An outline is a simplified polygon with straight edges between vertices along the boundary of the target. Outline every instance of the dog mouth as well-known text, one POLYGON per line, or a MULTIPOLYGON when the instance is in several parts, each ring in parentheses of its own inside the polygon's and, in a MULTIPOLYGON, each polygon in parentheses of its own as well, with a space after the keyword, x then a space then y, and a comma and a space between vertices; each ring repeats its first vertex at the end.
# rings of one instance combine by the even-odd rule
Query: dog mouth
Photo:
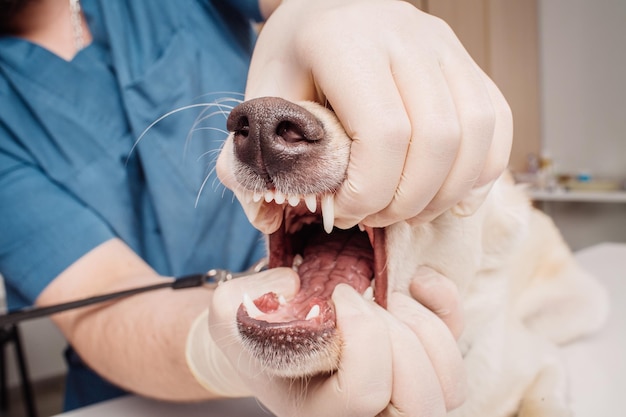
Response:
POLYGON ((232 149, 232 169, 225 174, 235 179, 239 198, 246 203, 247 214, 256 226, 261 225, 269 232, 269 268, 289 267, 297 271, 300 279, 300 290, 288 300, 282 295, 271 292, 254 299, 245 295, 237 313, 237 325, 243 344, 264 366, 266 370, 277 376, 296 377, 334 371, 338 367, 342 341, 331 296, 338 285, 347 283, 365 298, 386 307, 387 289, 385 230, 358 226, 350 229, 334 228, 334 197, 346 179, 350 148, 352 141, 330 109, 311 102, 294 103, 275 97, 263 97, 244 102, 232 110, 227 121, 232 149))
POLYGON ((384 229, 356 226, 350 229, 328 228, 328 221, 324 224, 323 206, 325 197, 317 197, 315 206, 309 201, 303 201, 296 205, 284 204, 283 219, 280 228, 269 236, 269 268, 290 267, 297 271, 301 281, 300 290, 292 299, 286 300, 282 295, 270 292, 254 300, 246 296, 238 311, 237 318, 239 330, 245 340, 265 340, 267 349, 275 349, 272 340, 284 350, 287 343, 290 350, 294 350, 294 345, 301 345, 303 349, 315 349, 314 344, 322 345, 334 337, 336 325, 335 312, 331 297, 336 285, 348 284, 366 299, 375 301, 382 306, 386 306, 387 281, 385 265, 384 229))

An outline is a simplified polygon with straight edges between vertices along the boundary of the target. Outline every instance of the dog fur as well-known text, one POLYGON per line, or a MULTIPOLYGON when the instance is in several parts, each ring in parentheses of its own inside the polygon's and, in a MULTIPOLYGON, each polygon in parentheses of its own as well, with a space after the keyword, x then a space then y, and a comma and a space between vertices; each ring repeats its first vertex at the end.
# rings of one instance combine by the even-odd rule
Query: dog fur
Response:
MULTIPOLYGON (((603 288, 579 266, 551 220, 533 207, 522 186, 515 185, 509 173, 498 179, 484 202, 476 212, 468 216, 461 215, 453 208, 427 224, 416 225, 400 222, 386 228, 386 263, 388 278, 388 292, 397 291, 408 294, 408 285, 414 271, 421 265, 428 266, 452 280, 460 291, 466 327, 458 343, 463 355, 468 377, 469 392, 465 404, 448 414, 455 417, 541 417, 571 416, 567 396, 567 376, 559 357, 558 346, 598 330, 607 318, 608 298, 603 288)), ((298 103, 320 121, 324 129, 325 152, 349 147, 349 139, 338 123, 332 112, 315 103, 298 103)), ((245 190, 258 192, 267 186, 267 181, 253 173, 245 162, 237 160, 235 176, 245 190)), ((342 152, 339 167, 328 168, 321 159, 298 168, 308 170, 298 174, 317 178, 347 167, 348 153, 342 152)), ((300 178, 296 181, 285 180, 281 193, 327 193, 329 189, 302 188, 308 180, 300 178)), ((327 364, 313 366, 314 370, 329 370, 327 364)), ((310 372, 306 370, 294 370, 291 377, 310 372)))

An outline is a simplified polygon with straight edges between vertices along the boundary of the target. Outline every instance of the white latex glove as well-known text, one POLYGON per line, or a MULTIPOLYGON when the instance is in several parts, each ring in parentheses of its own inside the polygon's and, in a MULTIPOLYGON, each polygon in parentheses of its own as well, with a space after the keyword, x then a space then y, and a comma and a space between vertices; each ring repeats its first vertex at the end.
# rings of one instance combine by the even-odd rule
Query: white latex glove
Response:
POLYGON ((189 368, 196 379, 206 390, 223 397, 245 397, 253 395, 237 374, 230 362, 211 337, 209 333, 208 309, 195 319, 190 329, 186 344, 186 360, 189 368))
MULTIPOLYGON (((380 0, 285 0, 271 16, 261 32, 252 60, 245 97, 278 96, 292 101, 313 100, 330 103, 350 137, 354 138, 346 181, 335 199, 335 225, 346 229, 360 222, 369 226, 385 226, 401 220, 428 221, 453 206, 458 214, 471 214, 482 202, 492 183, 507 166, 512 139, 512 119, 509 107, 499 90, 474 62, 448 26, 439 19, 420 11, 404 1, 380 0)), ((247 209, 250 219, 257 228, 269 234, 279 214, 276 207, 247 209)), ((220 178, 231 189, 237 188, 232 175, 232 160, 223 153, 217 165, 220 178)))
MULTIPOLYGON (((186 346, 186 357, 187 363, 192 373, 201 385, 209 391, 224 397, 240 397, 253 395, 253 393, 243 381, 227 356, 223 353, 222 349, 231 349, 235 352, 241 352, 241 341, 237 333, 235 316, 229 318, 217 326, 236 332, 220 340, 219 346, 209 332, 209 319, 211 308, 207 308, 193 323, 188 334, 186 346)), ((274 269, 248 277, 235 280, 238 284, 247 282, 249 288, 245 292, 255 298, 271 291, 290 297, 294 295, 299 288, 299 278, 291 269, 274 269)), ((218 300, 222 300, 224 305, 229 303, 235 313, 241 302, 243 297, 223 299, 223 296, 218 295, 218 300)), ((214 293, 209 301, 210 306, 214 297, 214 293)), ((211 318, 211 322, 215 323, 216 319, 211 318)))
MULTIPOLYGON (((452 334, 444 322, 429 310, 408 296, 398 293, 390 294, 387 311, 370 301, 366 301, 350 287, 343 285, 337 287, 332 297, 337 315, 337 325, 344 343, 339 370, 331 376, 312 378, 304 388, 290 380, 266 375, 260 364, 243 349, 236 325, 236 312, 245 292, 253 299, 269 291, 281 292, 288 298, 298 291, 299 280, 291 269, 280 268, 232 281, 222 285, 213 293, 209 310, 210 335, 213 341, 207 342, 211 347, 219 346, 230 364, 228 367, 221 358, 216 373, 206 366, 200 378, 209 389, 217 387, 225 395, 223 379, 226 367, 231 372, 236 392, 243 385, 277 416, 301 417, 330 415, 363 417, 374 416, 446 416, 446 411, 457 406, 463 401, 465 393, 465 376, 461 357, 452 334)), ((446 283, 444 278, 430 270, 420 271, 411 286, 411 295, 419 297, 428 293, 432 308, 444 312, 450 322, 458 322, 453 326, 459 329, 458 295, 454 287, 446 283)))

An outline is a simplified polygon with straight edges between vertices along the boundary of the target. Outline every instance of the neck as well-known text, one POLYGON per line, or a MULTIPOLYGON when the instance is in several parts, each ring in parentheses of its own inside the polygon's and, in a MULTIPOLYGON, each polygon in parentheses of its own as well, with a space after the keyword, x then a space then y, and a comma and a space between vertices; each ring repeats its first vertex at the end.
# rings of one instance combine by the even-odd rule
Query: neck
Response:
MULTIPOLYGON (((30 2, 19 15, 15 17, 11 29, 11 34, 26 39, 43 47, 64 59, 71 60, 79 50, 76 43, 76 39, 69 0, 39 0, 30 2)), ((81 12, 78 22, 81 26, 84 45, 88 45, 91 40, 91 35, 81 12)))

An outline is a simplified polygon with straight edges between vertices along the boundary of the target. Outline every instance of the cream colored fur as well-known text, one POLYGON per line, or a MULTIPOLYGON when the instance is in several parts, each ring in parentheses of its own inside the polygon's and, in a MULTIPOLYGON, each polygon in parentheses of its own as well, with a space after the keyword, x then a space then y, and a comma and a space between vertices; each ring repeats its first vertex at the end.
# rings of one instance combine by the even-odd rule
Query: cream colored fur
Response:
MULTIPOLYGON (((455 214, 463 211, 454 208, 427 224, 417 225, 401 222, 386 228, 389 290, 408 293, 408 284, 414 272, 421 265, 429 266, 455 282, 461 295, 466 327, 459 342, 469 377, 469 395, 465 404, 449 414, 453 417, 558 417, 571 415, 567 397, 567 377, 559 356, 558 346, 599 329, 605 321, 608 311, 608 298, 604 289, 579 266, 551 220, 541 212, 533 208, 523 188, 514 184, 506 172, 494 185, 485 201, 475 213, 469 216, 455 214)), ((323 122, 330 148, 344 145, 350 141, 332 113, 316 103, 299 103, 323 122)), ((313 169, 323 173, 330 168, 317 164, 313 169)))
POLYGON ((453 209, 428 224, 413 227, 404 222, 388 227, 387 232, 390 290, 406 291, 411 274, 419 265, 427 265, 453 280, 460 290, 467 327, 459 341, 469 377, 469 394, 465 405, 449 414, 455 417, 500 417, 513 416, 526 417, 543 416, 548 417, 571 416, 567 398, 567 376, 560 360, 557 345, 595 331, 605 322, 608 309, 608 299, 604 289, 577 264, 553 223, 547 216, 532 207, 522 188, 514 184, 506 173, 494 186, 486 201, 475 214, 465 217, 455 215, 453 209))

